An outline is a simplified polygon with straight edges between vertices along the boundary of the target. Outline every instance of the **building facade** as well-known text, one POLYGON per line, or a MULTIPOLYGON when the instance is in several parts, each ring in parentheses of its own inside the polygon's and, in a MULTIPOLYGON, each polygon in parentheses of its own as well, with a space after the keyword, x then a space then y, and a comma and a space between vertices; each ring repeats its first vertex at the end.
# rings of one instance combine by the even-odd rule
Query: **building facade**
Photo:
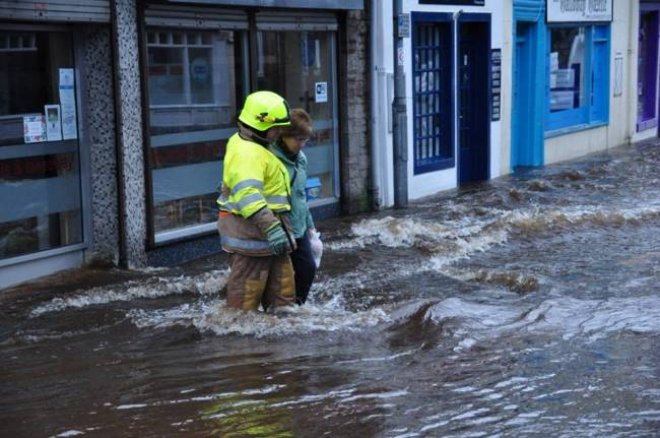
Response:
MULTIPOLYGON (((503 96, 510 92, 507 65, 510 48, 506 43, 512 32, 503 24, 508 1, 493 0, 489 1, 471 0, 460 1, 404 0, 401 5, 407 28, 402 53, 394 54, 393 34, 399 30, 393 28, 392 15, 393 1, 378 2, 372 23, 383 30, 374 33, 381 40, 373 42, 373 53, 385 52, 385 56, 374 55, 374 87, 379 91, 373 93, 376 99, 391 102, 394 63, 403 65, 406 86, 407 132, 406 141, 408 198, 415 199, 461 185, 497 177, 508 172, 509 168, 502 165, 503 151, 502 137, 503 127, 508 124, 509 116, 503 105, 503 96)), ((382 108, 388 105, 374 104, 374 132, 377 144, 387 144, 387 149, 374 150, 374 165, 383 166, 383 172, 376 178, 383 205, 389 206, 394 204, 393 187, 395 183, 392 171, 394 160, 392 149, 391 114, 382 108)))
POLYGON ((215 202, 226 142, 235 129, 236 116, 247 93, 266 88, 284 95, 292 107, 304 107, 314 118, 314 134, 306 149, 310 165, 309 187, 317 193, 311 204, 316 219, 394 206, 396 164, 402 161, 407 177, 403 189, 410 199, 511 173, 517 168, 553 163, 657 136, 660 105, 660 1, 591 0, 400 0, 402 16, 394 18, 394 0, 152 0, 26 0, 0 3, 0 217, 0 288, 70 267, 94 263, 134 267, 171 264, 218 251, 215 202), (404 71, 406 113, 405 146, 399 157, 394 155, 394 71, 400 65, 404 71), (394 34, 403 36, 403 49, 395 51, 394 34))
POLYGON ((368 147, 368 13, 362 0, 336 1, 278 0, 263 6, 262 0, 222 1, 57 0, 51 1, 0 2, 0 196, 6 207, 0 217, 0 288, 63 269, 96 262, 133 267, 169 264, 218 251, 216 199, 226 141, 235 130, 236 118, 246 94, 264 88, 283 94, 293 107, 304 107, 314 119, 314 135, 305 149, 310 161, 310 187, 317 193, 310 206, 318 218, 368 209, 369 154, 368 147))

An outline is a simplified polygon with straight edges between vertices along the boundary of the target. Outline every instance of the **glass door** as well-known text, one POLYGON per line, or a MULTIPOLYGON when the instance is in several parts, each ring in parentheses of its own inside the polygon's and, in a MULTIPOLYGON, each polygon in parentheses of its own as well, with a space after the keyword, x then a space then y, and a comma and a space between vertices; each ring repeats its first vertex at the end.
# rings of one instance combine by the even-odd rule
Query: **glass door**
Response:
POLYGON ((83 242, 83 224, 78 132, 76 109, 76 90, 72 34, 65 31, 30 31, 0 31, 0 201, 0 265, 14 258, 83 242))
POLYGON ((304 108, 314 120, 314 134, 303 150, 308 158, 309 183, 320 184, 320 196, 311 205, 318 204, 338 197, 338 128, 336 94, 336 53, 335 49, 336 33, 328 30, 296 31, 262 30, 257 33, 257 89, 274 91, 285 97, 292 108, 304 108))

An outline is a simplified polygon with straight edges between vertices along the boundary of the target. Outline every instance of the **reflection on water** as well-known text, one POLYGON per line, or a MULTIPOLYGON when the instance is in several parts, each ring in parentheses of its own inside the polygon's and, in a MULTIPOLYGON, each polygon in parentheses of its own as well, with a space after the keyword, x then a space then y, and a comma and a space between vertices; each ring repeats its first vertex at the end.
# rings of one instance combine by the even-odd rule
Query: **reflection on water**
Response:
POLYGON ((266 314, 226 310, 221 294, 229 272, 223 264, 208 270, 158 270, 124 283, 81 289, 66 295, 50 294, 12 306, 3 316, 0 418, 7 436, 187 436, 278 437, 303 436, 381 437, 580 436, 635 437, 659 436, 660 426, 660 239, 660 148, 653 145, 617 151, 578 162, 536 170, 428 198, 408 209, 334 222, 323 230, 327 239, 323 265, 309 305, 266 314))

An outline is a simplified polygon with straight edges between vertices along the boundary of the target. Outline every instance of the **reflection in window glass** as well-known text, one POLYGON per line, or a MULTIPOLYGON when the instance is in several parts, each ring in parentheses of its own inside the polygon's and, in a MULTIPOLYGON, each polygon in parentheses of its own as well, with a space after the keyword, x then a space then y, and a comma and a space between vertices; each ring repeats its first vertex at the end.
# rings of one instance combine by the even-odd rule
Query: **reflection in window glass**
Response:
POLYGON ((44 115, 44 106, 61 104, 59 91, 60 69, 74 69, 71 34, 63 32, 0 32, 0 198, 3 204, 0 210, 0 259, 4 259, 83 242, 78 145, 77 139, 24 143, 24 116, 38 117, 44 115))
POLYGON ((638 121, 640 122, 652 119, 656 116, 656 93, 658 38, 658 11, 648 11, 641 14, 640 22, 639 43, 638 76, 638 121))
POLYGON ((231 31, 183 31, 172 29, 147 29, 147 63, 150 116, 150 157, 153 200, 153 222, 157 241, 168 239, 166 233, 213 222, 217 219, 217 182, 221 180, 222 164, 227 139, 235 130, 235 119, 242 97, 242 87, 240 70, 245 63, 241 60, 243 33, 231 31))
POLYGON ((156 105, 177 104, 185 103, 184 77, 183 72, 184 68, 183 61, 184 50, 179 48, 172 48, 154 47, 149 49, 149 68, 148 73, 149 91, 152 104, 156 105))
POLYGON ((586 103, 585 74, 586 63, 585 46, 585 39, 586 35, 584 27, 570 27, 566 28, 555 28, 550 30, 551 38, 551 50, 549 63, 550 67, 550 107, 551 113, 583 107, 586 103))
POLYGON ((285 97, 292 108, 302 107, 310 114, 314 121, 314 134, 303 150, 308 157, 308 166, 310 178, 316 177, 320 180, 321 186, 320 197, 331 197, 336 195, 334 191, 335 179, 335 154, 337 140, 335 136, 337 122, 334 118, 334 95, 332 47, 334 32, 288 32, 270 31, 258 33, 258 62, 257 71, 258 89, 265 89, 274 91, 285 97), (317 86, 324 87, 317 91, 317 86))

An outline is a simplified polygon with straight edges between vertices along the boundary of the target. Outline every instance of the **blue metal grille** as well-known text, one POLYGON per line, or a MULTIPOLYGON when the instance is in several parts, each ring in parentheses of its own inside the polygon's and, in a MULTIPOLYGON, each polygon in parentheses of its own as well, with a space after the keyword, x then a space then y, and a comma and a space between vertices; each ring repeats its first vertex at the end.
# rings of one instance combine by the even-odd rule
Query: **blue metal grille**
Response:
POLYGON ((454 166, 453 129, 452 68, 453 49, 452 40, 452 23, 445 21, 447 14, 413 14, 413 33, 412 37, 413 61, 413 112, 414 170, 415 174, 438 170, 454 166))

